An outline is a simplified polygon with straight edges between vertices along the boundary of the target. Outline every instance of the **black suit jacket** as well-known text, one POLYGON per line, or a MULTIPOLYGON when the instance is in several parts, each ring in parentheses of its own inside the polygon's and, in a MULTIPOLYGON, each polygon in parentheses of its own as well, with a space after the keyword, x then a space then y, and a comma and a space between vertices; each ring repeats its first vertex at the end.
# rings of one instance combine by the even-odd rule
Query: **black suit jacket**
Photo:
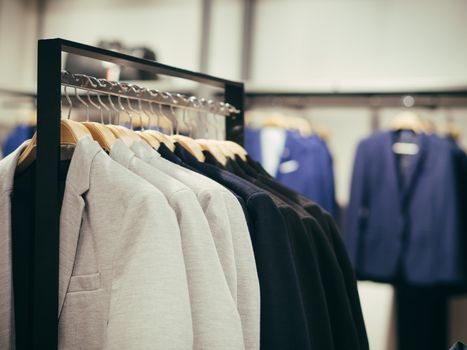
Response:
POLYGON ((250 219, 250 234, 254 250, 261 292, 261 333, 260 344, 262 349, 312 349, 309 336, 303 300, 294 259, 294 255, 285 220, 269 195, 264 191, 245 180, 215 166, 198 162, 194 157, 177 144, 176 154, 184 163, 223 185, 242 198, 250 219))
MULTIPOLYGON (((328 213, 326 218, 322 210, 312 202, 280 184, 269 176, 239 160, 235 162, 229 162, 228 168, 245 178, 272 193, 294 210, 304 225, 307 237, 300 237, 299 242, 300 246, 308 244, 309 253, 302 258, 301 265, 318 264, 310 256, 314 254, 319 262, 321 278, 325 291, 334 341, 336 348, 344 347, 350 349, 368 349, 368 343, 356 285, 356 280, 342 241, 328 213)), ((305 296, 310 293, 310 288, 316 288, 305 279, 302 286, 305 290, 305 296)), ((310 312, 317 311, 309 304, 310 312)), ((309 277, 309 272, 303 274, 309 277)))

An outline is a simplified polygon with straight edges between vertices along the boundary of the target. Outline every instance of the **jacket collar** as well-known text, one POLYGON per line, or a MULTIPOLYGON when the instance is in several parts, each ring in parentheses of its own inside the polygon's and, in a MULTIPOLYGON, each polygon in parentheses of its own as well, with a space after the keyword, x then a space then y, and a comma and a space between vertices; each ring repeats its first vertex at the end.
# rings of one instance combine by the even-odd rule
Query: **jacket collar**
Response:
POLYGON ((14 178, 18 160, 24 148, 29 144, 30 140, 27 140, 20 145, 16 150, 0 161, 0 194, 1 196, 4 192, 8 192, 13 190, 14 178))
MULTIPOLYGON (((92 162, 97 154, 104 153, 97 143, 89 137, 85 137, 78 142, 74 151, 68 172, 60 219, 59 286, 59 316, 63 306, 65 297, 71 276, 75 258, 84 205, 84 200, 81 195, 89 189, 92 162)), ((16 150, 0 162, 0 199, 0 205, 6 204, 9 212, 10 208, 10 193, 13 189, 15 171, 20 154, 29 141, 26 141, 16 150)), ((3 224, 8 226, 1 229, 5 236, 0 238, 5 243, 0 246, 6 250, 1 252, 3 259, 1 275, 6 267, 7 282, 11 285, 0 289, 0 300, 5 301, 10 300, 10 307, 13 308, 12 302, 11 267, 11 220, 3 224)))
POLYGON ((427 149, 427 135, 421 133, 418 137, 417 143, 419 148, 418 152, 413 157, 412 161, 408 170, 408 181, 407 186, 403 189, 402 198, 402 202, 404 206, 410 198, 416 185, 417 181, 422 169, 424 161, 426 157, 427 149))
POLYGON ((386 156, 392 174, 389 176, 390 180, 390 190, 399 194, 400 205, 405 205, 410 198, 411 193, 420 173, 421 168, 426 155, 427 137, 424 133, 418 136, 418 141, 419 151, 413 157, 408 170, 408 180, 406 186, 400 186, 397 162, 396 161, 396 156, 393 150, 394 137, 394 133, 390 131, 383 134, 385 141, 385 148, 386 156))
POLYGON ((109 155, 113 159, 118 163, 122 165, 126 168, 130 168, 131 161, 135 158, 135 153, 131 151, 129 147, 124 144, 122 140, 116 140, 113 145, 109 155))
POLYGON ((131 149, 135 154, 137 157, 148 163, 151 163, 156 160, 160 158, 161 158, 161 154, 156 151, 143 141, 139 141, 132 144, 131 149))

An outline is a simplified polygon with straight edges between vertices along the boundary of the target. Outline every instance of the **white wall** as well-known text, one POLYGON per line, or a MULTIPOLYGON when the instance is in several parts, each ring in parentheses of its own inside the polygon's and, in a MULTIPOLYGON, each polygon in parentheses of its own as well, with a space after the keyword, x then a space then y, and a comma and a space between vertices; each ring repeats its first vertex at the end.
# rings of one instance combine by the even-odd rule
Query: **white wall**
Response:
POLYGON ((329 87, 354 86, 365 84, 397 87, 411 85, 453 84, 467 84, 467 23, 467 2, 455 0, 440 1, 432 0, 423 1, 347 0, 322 1, 298 0, 258 0, 253 67, 253 80, 259 84, 294 86, 320 85, 329 87))
POLYGON ((0 87, 15 89, 29 88, 35 80, 36 45, 37 36, 36 32, 37 20, 37 6, 35 1, 22 1, 0 0, 0 87))
POLYGON ((100 1, 86 0, 75 1, 69 0, 49 0, 47 4, 43 37, 59 37, 94 45, 100 40, 119 40, 128 46, 145 45, 156 50, 160 62, 188 69, 198 69, 200 34, 201 9, 199 0, 188 1, 184 0, 134 0, 130 1, 116 0, 104 0, 100 1))

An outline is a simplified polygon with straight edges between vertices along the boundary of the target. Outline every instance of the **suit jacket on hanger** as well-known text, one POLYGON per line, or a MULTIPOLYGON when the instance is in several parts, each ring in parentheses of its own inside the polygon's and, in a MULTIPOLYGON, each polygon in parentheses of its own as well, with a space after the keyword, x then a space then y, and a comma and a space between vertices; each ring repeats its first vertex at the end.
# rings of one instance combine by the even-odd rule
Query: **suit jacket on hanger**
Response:
POLYGON ((403 178, 399 176, 396 160, 392 147, 395 137, 394 132, 379 132, 364 140, 358 146, 353 175, 344 237, 350 257, 360 278, 391 282, 401 279, 414 285, 447 284, 457 284, 465 282, 465 273, 462 262, 462 253, 459 248, 459 235, 455 169, 453 159, 452 145, 446 140, 434 135, 418 135, 419 152, 412 159, 404 174, 403 178))
POLYGON ((253 249, 245 217, 240 204, 232 194, 222 186, 208 178, 164 159, 160 154, 143 142, 137 142, 133 144, 132 149, 137 156, 154 167, 177 179, 194 191, 209 223, 223 268, 237 304, 242 323, 246 349, 258 349, 260 340, 260 291, 253 249))
MULTIPOLYGON (((283 152, 279 160, 279 165, 277 173, 275 177, 280 183, 291 188, 317 203, 334 216, 336 215, 336 208, 332 159, 330 152, 325 142, 315 135, 304 137, 297 132, 288 130, 286 133, 286 139, 283 152)), ((245 134, 245 147, 252 158, 261 162, 263 158, 263 153, 268 151, 261 149, 261 130, 256 130, 247 128, 245 134)))
MULTIPOLYGON (((179 230, 175 215, 162 194, 151 185, 116 163, 88 136, 77 143, 69 168, 60 219, 59 314, 59 349, 66 349, 145 349, 149 347, 169 349, 191 348, 193 344, 192 324, 189 296, 179 230)), ((0 162, 1 183, 0 214, 1 253, 0 278, 2 285, 0 292, 0 348, 9 350, 12 345, 12 325, 13 313, 11 301, 10 196, 17 161, 21 148, 0 162)))
POLYGON ((111 148, 110 157, 151 183, 165 195, 169 203, 176 213, 180 230, 187 274, 192 313, 194 337, 194 349, 245 349, 244 344, 241 323, 236 303, 233 299, 226 281, 218 256, 213 238, 208 223, 193 191, 180 182, 140 159, 120 140, 117 140, 111 148))
MULTIPOLYGON (((336 253, 330 231, 326 232, 324 228, 304 207, 294 200, 291 190, 285 190, 283 186, 272 180, 266 179, 259 180, 263 177, 259 174, 254 178, 254 171, 247 166, 241 167, 240 162, 230 161, 231 166, 237 174, 261 187, 273 195, 278 206, 284 209, 288 215, 293 212, 292 222, 300 221, 303 225, 301 234, 295 233, 297 244, 296 254, 299 259, 296 263, 304 269, 300 275, 305 296, 304 301, 308 310, 311 339, 316 341, 315 347, 320 348, 338 348, 345 347, 349 349, 365 349, 366 335, 362 337, 359 331, 360 325, 354 315, 351 305, 352 301, 347 288, 355 288, 355 278, 352 285, 348 286, 344 277, 344 272, 336 253), (329 328, 334 345, 323 343, 318 343, 317 340, 325 338, 323 332, 325 320, 329 323, 329 328), (314 303, 320 298, 315 294, 319 283, 324 289, 323 294, 326 300, 327 309, 319 309, 323 305, 314 303), (313 273, 319 277, 318 281, 312 279, 313 273), (249 171, 250 175, 245 172, 249 171)), ((292 231, 297 231, 297 227, 292 231)))
POLYGON ((268 349, 310 349, 311 345, 308 332, 307 321, 300 288, 300 284, 294 259, 293 248, 288 234, 287 223, 269 195, 264 191, 245 180, 225 171, 204 163, 200 163, 190 154, 179 145, 176 145, 176 153, 189 165, 223 185, 244 199, 246 207, 252 222, 250 233, 255 255, 261 289, 261 347, 268 349))
POLYGON ((315 203, 302 195, 284 186, 276 181, 262 168, 260 164, 252 159, 247 154, 246 161, 241 160, 237 155, 235 162, 241 167, 243 171, 257 179, 258 183, 266 186, 281 198, 295 203, 304 209, 314 218, 315 218, 324 231, 328 236, 333 248, 345 281, 348 296, 359 338, 360 348, 367 350, 369 346, 360 301, 355 274, 353 269, 340 233, 332 217, 315 203))

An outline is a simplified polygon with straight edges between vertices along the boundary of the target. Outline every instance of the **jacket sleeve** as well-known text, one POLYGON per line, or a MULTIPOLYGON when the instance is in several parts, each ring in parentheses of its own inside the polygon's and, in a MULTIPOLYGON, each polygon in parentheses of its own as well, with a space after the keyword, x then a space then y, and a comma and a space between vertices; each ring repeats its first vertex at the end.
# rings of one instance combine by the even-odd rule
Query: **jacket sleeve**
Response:
POLYGON ((345 218, 344 233, 344 241, 346 245, 350 259, 355 269, 356 268, 358 257, 362 231, 368 211, 368 172, 365 145, 366 147, 366 141, 361 141, 357 148, 352 177, 350 198, 345 218))

